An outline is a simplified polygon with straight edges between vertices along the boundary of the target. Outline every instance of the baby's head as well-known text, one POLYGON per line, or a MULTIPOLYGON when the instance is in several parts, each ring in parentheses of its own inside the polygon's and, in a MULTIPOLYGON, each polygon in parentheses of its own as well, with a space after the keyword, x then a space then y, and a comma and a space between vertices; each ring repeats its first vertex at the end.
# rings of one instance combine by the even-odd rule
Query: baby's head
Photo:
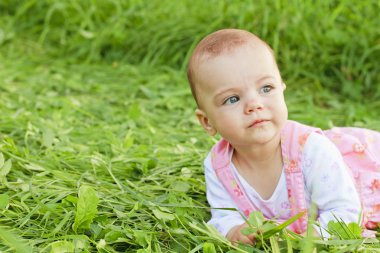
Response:
MULTIPOLYGON (((286 87, 282 80, 271 48, 263 41, 253 34, 243 30, 233 29, 223 29, 206 36, 196 47, 190 59, 188 70, 188 77, 192 92, 198 106, 195 113, 202 126, 211 136, 219 132, 222 137, 235 144, 240 142, 236 140, 246 140, 246 136, 237 137, 237 133, 242 133, 253 126, 258 129, 270 129, 273 125, 276 133, 280 130, 287 118, 287 109, 283 92, 286 87), (271 123, 256 125, 255 123, 263 120, 271 123)), ((259 135, 264 138, 264 134, 259 135)))
POLYGON ((255 35, 245 30, 233 29, 222 29, 210 34, 200 41, 194 50, 189 61, 187 73, 188 78, 192 93, 199 109, 201 104, 198 92, 200 84, 202 85, 199 81, 198 75, 201 69, 203 63, 207 62, 209 60, 224 54, 227 54, 233 52, 239 48, 246 46, 261 47, 269 52, 277 69, 277 65, 272 50, 268 45, 268 44, 255 35))

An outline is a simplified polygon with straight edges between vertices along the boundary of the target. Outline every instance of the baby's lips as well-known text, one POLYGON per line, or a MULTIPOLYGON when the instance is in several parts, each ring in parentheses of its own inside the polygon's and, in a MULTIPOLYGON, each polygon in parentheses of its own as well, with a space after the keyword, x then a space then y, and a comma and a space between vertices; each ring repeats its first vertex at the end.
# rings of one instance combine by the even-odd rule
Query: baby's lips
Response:
POLYGON ((264 123, 270 120, 260 119, 255 120, 252 124, 251 123, 249 127, 253 127, 259 124, 264 123))

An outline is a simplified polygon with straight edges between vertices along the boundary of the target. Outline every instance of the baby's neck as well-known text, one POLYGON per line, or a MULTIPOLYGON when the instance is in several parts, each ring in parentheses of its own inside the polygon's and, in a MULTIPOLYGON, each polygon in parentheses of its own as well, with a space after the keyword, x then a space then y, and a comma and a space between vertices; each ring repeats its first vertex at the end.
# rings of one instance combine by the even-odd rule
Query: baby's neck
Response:
POLYGON ((271 165, 279 163, 280 160, 282 164, 282 159, 280 135, 269 142, 261 145, 245 146, 238 146, 234 147, 233 160, 236 164, 246 165, 241 167, 258 168, 265 168, 272 167, 271 165))
POLYGON ((252 152, 239 152, 238 150, 234 150, 234 153, 232 158, 235 166, 239 173, 256 191, 263 199, 269 199, 273 194, 280 179, 283 165, 282 159, 281 148, 280 144, 273 146, 269 150, 269 147, 263 152, 256 153, 252 152))
POLYGON ((242 169, 245 168, 258 169, 272 167, 271 165, 279 163, 280 160, 282 164, 281 146, 279 142, 277 145, 268 146, 264 148, 263 147, 256 149, 239 149, 241 150, 236 149, 234 150, 233 159, 236 163, 241 165, 242 169))

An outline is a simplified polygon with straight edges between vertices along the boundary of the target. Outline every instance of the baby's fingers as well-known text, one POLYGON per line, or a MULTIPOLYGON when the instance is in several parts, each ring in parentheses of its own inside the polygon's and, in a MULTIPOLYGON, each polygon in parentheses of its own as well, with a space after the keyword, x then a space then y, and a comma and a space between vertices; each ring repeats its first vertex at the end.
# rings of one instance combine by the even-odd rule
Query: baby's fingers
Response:
POLYGON ((251 234, 246 237, 252 242, 252 245, 255 241, 255 234, 251 234))
POLYGON ((237 246, 240 243, 253 245, 254 244, 254 240, 250 238, 247 236, 241 236, 235 240, 232 241, 233 245, 237 246))

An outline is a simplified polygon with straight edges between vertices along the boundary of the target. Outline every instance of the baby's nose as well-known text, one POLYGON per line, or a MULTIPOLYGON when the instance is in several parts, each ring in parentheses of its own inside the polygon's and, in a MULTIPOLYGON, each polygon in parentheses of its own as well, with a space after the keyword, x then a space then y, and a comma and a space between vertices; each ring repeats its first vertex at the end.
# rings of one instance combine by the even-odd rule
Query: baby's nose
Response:
POLYGON ((255 111, 260 110, 264 107, 263 106, 260 100, 259 96, 250 96, 245 106, 245 113, 248 114, 252 113, 253 112, 257 112, 255 111))

